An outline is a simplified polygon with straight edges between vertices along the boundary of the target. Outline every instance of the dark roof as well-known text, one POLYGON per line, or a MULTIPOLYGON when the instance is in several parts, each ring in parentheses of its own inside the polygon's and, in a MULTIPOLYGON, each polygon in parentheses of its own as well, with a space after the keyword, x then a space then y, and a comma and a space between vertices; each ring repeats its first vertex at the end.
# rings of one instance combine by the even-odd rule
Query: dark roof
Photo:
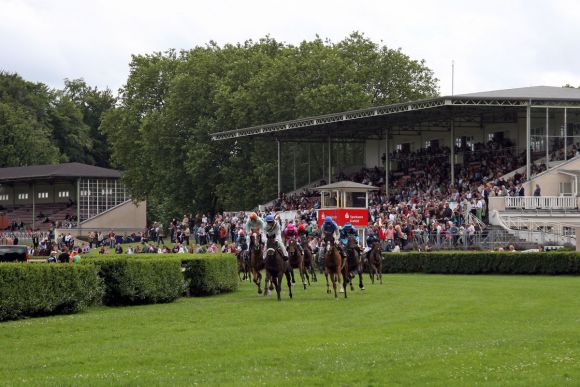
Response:
POLYGON ((99 167, 78 163, 63 163, 65 164, 28 166, 22 167, 16 167, 0 168, 0 181, 7 180, 39 179, 43 178, 47 178, 68 177, 66 178, 81 177, 110 178, 119 178, 122 174, 116 170, 99 167))
POLYGON ((560 99, 567 100, 580 99, 580 89, 572 88, 545 86, 534 86, 532 87, 527 87, 490 91, 456 95, 456 97, 483 98, 496 98, 501 99, 505 98, 541 100, 549 100, 560 99))
POLYGON ((323 191, 332 190, 340 190, 350 192, 364 192, 378 189, 378 187, 372 186, 350 181, 341 181, 339 182, 333 183, 315 188, 315 190, 323 191))
POLYGON ((481 116, 482 112, 511 114, 521 111, 531 102, 534 107, 555 107, 580 106, 580 89, 544 86, 527 87, 439 97, 421 100, 302 118, 286 121, 211 133, 211 138, 215 141, 231 139, 246 136, 260 136, 298 141, 302 141, 308 138, 321 142, 330 136, 363 140, 367 138, 384 138, 384 128, 409 128, 414 131, 425 122, 440 123, 447 128, 450 118, 481 116))

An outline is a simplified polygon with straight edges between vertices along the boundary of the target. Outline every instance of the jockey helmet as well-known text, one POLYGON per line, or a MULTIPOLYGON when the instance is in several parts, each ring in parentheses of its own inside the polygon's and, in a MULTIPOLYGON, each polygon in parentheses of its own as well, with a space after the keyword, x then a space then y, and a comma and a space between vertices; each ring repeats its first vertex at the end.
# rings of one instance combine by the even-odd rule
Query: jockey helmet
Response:
POLYGON ((304 224, 301 224, 298 226, 298 230, 301 231, 305 230, 305 228, 304 224))
POLYGON ((344 226, 345 229, 352 229, 352 227, 351 223, 346 223, 344 226))
POLYGON ((274 217, 270 214, 268 215, 267 215, 265 219, 267 223, 268 222, 272 222, 274 221, 274 217))
POLYGON ((332 218, 329 216, 328 215, 325 219, 326 224, 327 223, 331 223, 332 222, 332 218))
POLYGON ((243 230, 240 230, 238 234, 241 238, 242 237, 246 235, 245 234, 243 230))
POLYGON ((255 220, 257 219, 257 214, 254 212, 253 211, 250 215, 250 219, 255 220))
POLYGON ((293 223, 289 223, 287 227, 288 230, 294 230, 294 225, 293 223))

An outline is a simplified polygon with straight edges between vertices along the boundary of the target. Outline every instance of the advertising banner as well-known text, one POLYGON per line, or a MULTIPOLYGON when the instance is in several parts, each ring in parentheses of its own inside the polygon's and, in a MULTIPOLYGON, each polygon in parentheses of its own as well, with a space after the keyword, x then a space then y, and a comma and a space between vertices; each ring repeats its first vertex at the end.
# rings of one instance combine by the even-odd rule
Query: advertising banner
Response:
POLYGON ((354 226, 368 226, 368 209, 364 208, 342 208, 338 209, 318 209, 318 224, 322 225, 326 216, 331 216, 334 221, 340 226, 344 226, 348 221, 354 226))

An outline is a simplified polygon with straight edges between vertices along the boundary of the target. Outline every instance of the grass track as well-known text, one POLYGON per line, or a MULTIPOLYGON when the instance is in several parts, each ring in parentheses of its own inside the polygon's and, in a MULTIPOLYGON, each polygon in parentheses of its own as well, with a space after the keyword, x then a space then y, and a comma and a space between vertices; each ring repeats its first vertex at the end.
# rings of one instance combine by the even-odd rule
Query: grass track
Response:
POLYGON ((422 384, 445 385, 507 384, 514 385, 580 385, 580 277, 503 276, 448 276, 418 275, 385 275, 385 285, 368 285, 364 294, 357 290, 346 300, 327 296, 321 282, 306 291, 296 285, 294 300, 288 300, 286 288, 281 302, 258 295, 253 284, 244 283, 238 293, 205 298, 181 299, 172 304, 116 308, 98 307, 80 315, 61 316, 0 323, 0 385, 57 385, 241 385, 413 385, 422 384))

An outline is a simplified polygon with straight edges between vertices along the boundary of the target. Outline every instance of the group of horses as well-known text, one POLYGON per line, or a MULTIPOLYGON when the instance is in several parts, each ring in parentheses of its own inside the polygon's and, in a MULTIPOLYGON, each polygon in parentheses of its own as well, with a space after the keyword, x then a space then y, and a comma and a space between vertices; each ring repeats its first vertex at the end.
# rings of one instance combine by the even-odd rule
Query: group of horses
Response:
MULTIPOLYGON (((268 237, 265 247, 260 241, 258 234, 251 234, 248 250, 243 251, 238 255, 239 273, 241 275, 240 280, 252 280, 258 288, 258 294, 268 295, 271 290, 276 290, 278 300, 281 301, 281 290, 283 277, 286 277, 290 298, 292 298, 292 286, 295 282, 294 269, 298 269, 305 291, 310 284, 310 277, 313 282, 317 282, 316 272, 314 266, 315 256, 305 236, 300 237, 300 248, 296 240, 290 240, 287 247, 288 259, 285 261, 274 236, 268 237), (265 269, 264 291, 262 291, 262 273, 265 269), (264 259, 264 248, 266 253, 264 259)), ((338 293, 342 291, 347 299, 347 284, 354 291, 353 279, 358 273, 359 281, 359 288, 364 291, 363 276, 365 261, 368 265, 371 282, 374 284, 376 278, 382 285, 382 258, 380 244, 376 241, 364 259, 354 235, 349 237, 345 249, 345 260, 331 235, 325 241, 320 251, 319 259, 321 270, 325 274, 327 293, 331 294, 330 284, 332 283, 335 298, 338 299, 338 293)))

